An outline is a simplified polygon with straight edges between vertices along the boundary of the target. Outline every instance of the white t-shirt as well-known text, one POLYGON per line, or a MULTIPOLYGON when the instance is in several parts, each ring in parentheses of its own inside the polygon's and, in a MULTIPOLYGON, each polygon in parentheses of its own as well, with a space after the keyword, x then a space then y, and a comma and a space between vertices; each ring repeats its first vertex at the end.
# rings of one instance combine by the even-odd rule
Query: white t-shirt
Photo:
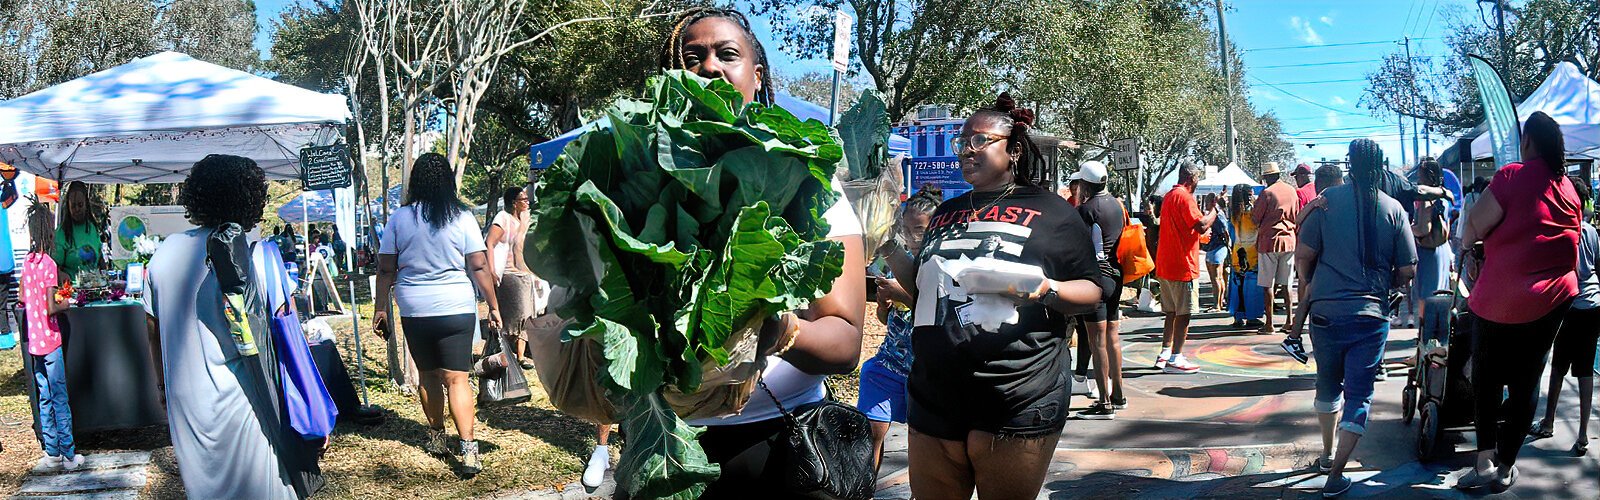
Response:
POLYGON ((487 250, 480 229, 470 212, 462 211, 454 220, 437 230, 424 221, 416 205, 399 207, 391 216, 389 226, 380 239, 380 254, 398 256, 398 276, 395 287, 395 298, 401 317, 427 317, 477 313, 475 288, 466 272, 466 255, 487 250))
MULTIPOLYGON (((780 357, 769 355, 763 380, 774 396, 781 400, 784 408, 791 411, 798 406, 822 400, 826 396, 824 384, 826 376, 805 373, 780 357)), ((691 420, 689 424, 699 426, 742 424, 767 420, 780 417, 781 413, 766 392, 757 387, 740 414, 725 417, 691 420)), ((864 234, 861 223, 853 208, 841 192, 838 201, 824 213, 824 218, 830 225, 829 238, 864 234)), ((837 192, 839 184, 835 181, 834 186, 837 192)))
POLYGON ((497 279, 503 276, 505 270, 511 266, 511 246, 508 240, 522 233, 519 219, 508 212, 502 211, 495 218, 490 225, 501 227, 504 233, 501 239, 491 251, 492 263, 492 269, 497 279))

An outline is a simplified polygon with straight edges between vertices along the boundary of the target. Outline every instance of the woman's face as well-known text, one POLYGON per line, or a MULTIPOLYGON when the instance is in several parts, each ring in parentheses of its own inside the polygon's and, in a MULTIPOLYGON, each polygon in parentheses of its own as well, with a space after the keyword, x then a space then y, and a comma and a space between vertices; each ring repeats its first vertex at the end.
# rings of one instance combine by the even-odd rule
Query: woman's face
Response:
POLYGON ((683 42, 683 68, 707 79, 724 79, 742 94, 746 103, 751 102, 764 83, 760 80, 763 66, 757 62, 758 55, 743 29, 733 20, 717 17, 696 21, 685 30, 683 42))
POLYGON ((80 188, 70 190, 67 200, 68 216, 75 221, 83 221, 87 219, 88 203, 88 198, 86 189, 80 188))
POLYGON ((529 198, 525 190, 518 194, 514 204, 514 212, 518 214, 526 212, 529 208, 529 198))
POLYGON ((1011 131, 1011 126, 990 114, 982 113, 969 118, 963 126, 960 137, 966 142, 957 152, 963 179, 974 187, 975 191, 991 191, 1001 189, 1014 182, 1014 176, 1011 166, 1015 158, 1007 149, 1007 138, 1011 131))
POLYGON ((920 252, 925 234, 929 224, 931 214, 927 213, 912 211, 905 212, 899 226, 901 230, 908 247, 913 253, 920 252))

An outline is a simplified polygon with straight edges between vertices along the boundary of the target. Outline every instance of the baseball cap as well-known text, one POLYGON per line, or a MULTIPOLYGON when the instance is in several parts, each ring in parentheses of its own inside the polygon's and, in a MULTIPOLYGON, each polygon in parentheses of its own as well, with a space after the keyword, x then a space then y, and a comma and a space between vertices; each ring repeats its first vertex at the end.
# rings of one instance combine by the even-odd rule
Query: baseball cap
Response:
POLYGON ((1309 165, 1302 163, 1297 166, 1293 172, 1294 175, 1310 175, 1314 172, 1309 165))
POLYGON ((1090 160, 1081 164, 1080 169, 1076 172, 1069 176, 1068 181, 1082 180, 1094 184, 1105 184, 1107 177, 1107 171, 1105 166, 1102 162, 1090 160))

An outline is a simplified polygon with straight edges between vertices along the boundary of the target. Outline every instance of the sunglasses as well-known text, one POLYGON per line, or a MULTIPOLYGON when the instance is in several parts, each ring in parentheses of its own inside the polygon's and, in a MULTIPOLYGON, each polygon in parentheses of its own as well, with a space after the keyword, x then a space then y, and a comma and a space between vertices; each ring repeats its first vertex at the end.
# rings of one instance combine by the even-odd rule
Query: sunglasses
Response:
POLYGON ((951 140, 951 149, 958 154, 969 150, 975 152, 980 151, 991 144, 1004 142, 1007 137, 998 135, 980 133, 962 137, 956 137, 951 140))

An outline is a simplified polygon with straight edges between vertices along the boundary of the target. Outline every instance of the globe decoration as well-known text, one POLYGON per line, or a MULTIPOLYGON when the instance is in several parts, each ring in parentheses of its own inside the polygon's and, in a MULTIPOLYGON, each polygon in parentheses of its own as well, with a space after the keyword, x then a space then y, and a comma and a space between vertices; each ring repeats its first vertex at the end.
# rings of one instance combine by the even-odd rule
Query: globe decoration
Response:
POLYGON ((135 239, 146 234, 146 227, 144 221, 137 217, 129 216, 123 218, 119 223, 117 229, 117 235, 118 241, 122 248, 131 250, 135 248, 135 239))

